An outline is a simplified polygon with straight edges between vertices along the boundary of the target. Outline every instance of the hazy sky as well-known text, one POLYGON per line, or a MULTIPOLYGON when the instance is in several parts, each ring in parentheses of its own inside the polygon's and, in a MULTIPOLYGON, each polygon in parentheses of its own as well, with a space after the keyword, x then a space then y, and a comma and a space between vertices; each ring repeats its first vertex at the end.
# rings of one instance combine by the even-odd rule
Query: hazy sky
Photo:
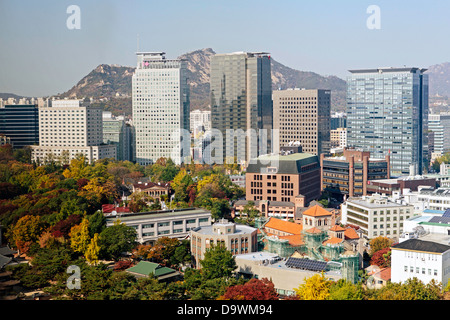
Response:
POLYGON ((98 65, 103 63, 134 66, 136 62, 137 38, 139 34, 139 50, 144 51, 164 51, 169 59, 190 51, 211 47, 218 53, 241 51, 267 51, 276 60, 292 68, 345 78, 349 69, 395 66, 408 66, 427 67, 434 64, 450 61, 450 43, 449 39, 450 23, 450 1, 368 1, 274 0, 270 1, 260 0, 163 0, 158 1, 142 0, 73 0, 69 1, 57 0, 0 0, 0 91, 29 96, 43 96, 61 93, 69 89, 98 65), (77 5, 80 9, 81 30, 69 30, 65 24, 70 15, 66 11, 69 5, 77 5), (372 4, 380 7, 381 29, 370 30, 365 23, 370 15, 366 10, 372 4))

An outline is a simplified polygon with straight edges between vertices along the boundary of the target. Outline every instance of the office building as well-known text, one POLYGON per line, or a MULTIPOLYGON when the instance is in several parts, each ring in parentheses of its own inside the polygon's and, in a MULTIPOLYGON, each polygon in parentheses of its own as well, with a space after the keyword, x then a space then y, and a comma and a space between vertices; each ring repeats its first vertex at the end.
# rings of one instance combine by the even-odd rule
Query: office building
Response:
POLYGON ((154 244, 160 237, 166 237, 180 239, 184 239, 190 234, 190 230, 200 227, 211 226, 211 213, 207 210, 196 208, 188 208, 184 209, 166 210, 135 213, 124 213, 110 214, 106 215, 106 226, 110 227, 118 220, 128 226, 135 228, 137 233, 137 241, 142 244, 154 244))
POLYGON ((441 283, 443 289, 447 286, 450 275, 450 246, 448 242, 448 234, 433 234, 432 233, 420 237, 407 239, 391 247, 391 282, 404 283, 409 279, 416 278, 426 285, 433 280, 437 283, 441 283))
POLYGON ((321 193, 320 186, 320 164, 318 156, 307 153, 293 153, 288 155, 268 155, 258 157, 256 163, 250 163, 246 171, 246 200, 262 200, 288 202, 295 203, 298 195, 304 196, 303 205, 307 205, 311 201, 319 198, 321 193))
POLYGON ((211 130, 211 111, 209 110, 195 110, 191 112, 190 113, 190 132, 195 136, 193 137, 197 137, 199 133, 205 132, 211 130))
POLYGON ((213 129, 219 130, 222 136, 222 150, 212 150, 212 157, 231 163, 243 163, 262 154, 267 154, 272 148, 271 138, 273 125, 271 68, 270 57, 267 53, 247 52, 237 52, 228 54, 216 54, 211 57, 210 89, 211 103, 211 125, 213 129), (258 136, 263 134, 267 133, 267 138, 258 136))
POLYGON ((72 159, 76 158, 80 154, 85 156, 86 160, 91 163, 98 159, 109 158, 116 159, 116 150, 115 146, 103 144, 102 109, 99 107, 94 107, 78 100, 54 100, 49 107, 44 106, 39 108, 39 146, 32 146, 32 161, 42 164, 47 162, 56 161, 66 164, 72 159))
POLYGON ((330 124, 330 128, 331 130, 335 130, 338 128, 346 128, 347 124, 347 119, 345 114, 341 113, 335 113, 331 115, 330 124))
POLYGON ((390 162, 389 155, 386 155, 384 159, 377 159, 371 158, 370 152, 357 149, 345 148, 342 156, 326 157, 323 153, 320 157, 321 179, 321 190, 325 190, 331 193, 334 197, 342 199, 342 198, 365 195, 367 194, 367 188, 371 180, 389 178, 389 164, 390 162))
POLYGON ((378 194, 372 194, 374 195, 351 198, 348 198, 346 202, 342 204, 341 211, 342 211, 341 224, 348 224, 358 226, 366 238, 371 239, 379 236, 383 236, 396 239, 402 234, 404 221, 414 215, 414 209, 413 205, 401 202, 396 202, 389 198, 378 194))
POLYGON ((7 104, 0 108, 0 134, 8 138, 14 149, 19 149, 31 145, 35 145, 39 144, 39 118, 38 107, 34 104, 7 104))
POLYGON ((160 158, 171 158, 176 164, 180 164, 190 158, 189 114, 190 110, 189 95, 189 86, 187 82, 187 61, 180 59, 165 59, 165 52, 137 52, 137 66, 132 78, 132 115, 135 134, 135 156, 136 162, 144 166, 155 162, 160 158))
POLYGON ((191 247, 191 251, 195 261, 196 268, 201 268, 200 260, 204 260, 204 253, 214 245, 224 245, 233 255, 249 253, 257 251, 258 240, 257 239, 257 229, 246 225, 237 224, 224 219, 222 219, 211 225, 201 226, 190 231, 191 247))
POLYGON ((330 143, 332 148, 341 148, 343 149, 347 147, 347 129, 345 128, 336 128, 338 129, 330 130, 330 143))
POLYGON ((103 111, 103 143, 108 144, 115 145, 116 147, 117 160, 124 161, 132 161, 132 131, 130 126, 122 115, 117 117, 113 116, 111 112, 107 112, 103 111))
POLYGON ((429 114, 428 119, 428 128, 433 134, 433 143, 432 147, 433 149, 429 154, 435 153, 441 155, 446 154, 444 153, 450 152, 450 114, 440 113, 442 114, 429 114))
POLYGON ((347 122, 348 146, 362 148, 366 151, 369 151, 374 158, 383 158, 386 154, 391 153, 391 176, 398 176, 411 173, 411 166, 416 174, 422 174, 427 161, 428 143, 427 139, 428 125, 428 75, 424 74, 426 69, 404 67, 406 68, 387 68, 350 70, 351 74, 347 80, 347 122))
POLYGON ((302 151, 316 155, 323 153, 328 153, 330 149, 330 106, 331 92, 328 90, 311 90, 290 89, 286 90, 279 90, 273 91, 274 129, 279 129, 279 146, 285 146, 294 141, 298 141, 302 147, 302 151))

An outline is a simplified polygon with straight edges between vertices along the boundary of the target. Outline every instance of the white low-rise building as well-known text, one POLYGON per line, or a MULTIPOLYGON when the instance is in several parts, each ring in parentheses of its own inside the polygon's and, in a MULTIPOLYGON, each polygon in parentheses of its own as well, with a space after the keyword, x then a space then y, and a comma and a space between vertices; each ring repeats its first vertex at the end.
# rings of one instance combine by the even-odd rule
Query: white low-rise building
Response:
POLYGON ((411 238, 400 242, 391 247, 391 282, 403 283, 407 280, 415 277, 424 283, 428 283, 434 279, 437 283, 441 283, 444 289, 448 282, 450 274, 450 236, 442 234, 432 234, 434 233, 411 238))

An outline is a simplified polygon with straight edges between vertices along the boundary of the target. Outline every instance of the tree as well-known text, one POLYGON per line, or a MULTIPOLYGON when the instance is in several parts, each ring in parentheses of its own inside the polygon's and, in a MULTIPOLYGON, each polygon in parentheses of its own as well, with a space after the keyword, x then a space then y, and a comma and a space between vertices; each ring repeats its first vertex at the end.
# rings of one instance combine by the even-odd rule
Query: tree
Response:
POLYGON ((41 234, 44 230, 44 227, 41 221, 39 216, 26 215, 19 219, 12 229, 11 235, 12 237, 11 241, 15 244, 19 251, 23 251, 25 254, 28 250, 30 245, 38 240, 41 234))
POLYGON ((376 252, 383 249, 388 248, 392 245, 393 241, 390 239, 386 237, 382 236, 378 236, 378 237, 372 239, 369 244, 370 246, 370 250, 372 255, 376 252))
POLYGON ((88 262, 95 265, 98 261, 99 254, 100 250, 99 244, 99 234, 95 233, 89 244, 85 253, 85 257, 88 262))
POLYGON ((69 234, 72 227, 81 223, 82 219, 82 215, 74 214, 76 215, 71 215, 67 217, 67 219, 58 222, 52 227, 51 232, 53 236, 57 238, 62 237, 66 239, 70 238, 69 237, 69 234))
POLYGON ((226 300, 278 300, 278 295, 276 291, 272 282, 266 278, 261 279, 261 280, 253 278, 245 284, 232 286, 228 287, 225 294, 220 298, 226 300))
POLYGON ((95 233, 101 233, 106 227, 106 218, 100 210, 89 216, 88 215, 89 227, 89 233, 91 237, 93 237, 95 233))
POLYGON ((305 279, 305 282, 298 287, 300 288, 294 289, 300 300, 324 300, 328 299, 330 290, 331 281, 325 279, 324 273, 320 274, 316 274, 311 277, 305 279))
POLYGON ((388 282, 386 286, 375 291, 373 299, 378 300, 441 300, 443 296, 442 291, 442 286, 433 279, 429 283, 425 284, 421 281, 417 277, 407 279, 404 283, 398 283, 388 282))
POLYGON ((84 255, 90 243, 89 228, 89 222, 87 218, 83 218, 82 222, 78 225, 73 226, 69 234, 71 243, 71 248, 75 251, 73 252, 78 252, 84 255))
POLYGON ((370 261, 371 265, 376 265, 380 267, 390 267, 391 265, 391 249, 389 248, 385 248, 380 250, 379 250, 373 254, 370 261))
POLYGON ((136 239, 137 235, 136 230, 132 227, 127 226, 121 223, 118 219, 114 225, 106 228, 100 233, 100 255, 107 259, 111 258, 117 261, 122 252, 128 252, 132 250, 136 245, 136 239))
POLYGON ((202 273, 205 279, 210 279, 226 277, 230 277, 236 268, 236 263, 230 251, 222 244, 212 245, 212 247, 205 252, 203 260, 199 260, 202 267, 202 273))
POLYGON ((356 285, 344 279, 340 279, 336 282, 332 283, 330 289, 329 293, 328 300, 362 300, 364 295, 363 294, 363 289, 360 285, 356 285))

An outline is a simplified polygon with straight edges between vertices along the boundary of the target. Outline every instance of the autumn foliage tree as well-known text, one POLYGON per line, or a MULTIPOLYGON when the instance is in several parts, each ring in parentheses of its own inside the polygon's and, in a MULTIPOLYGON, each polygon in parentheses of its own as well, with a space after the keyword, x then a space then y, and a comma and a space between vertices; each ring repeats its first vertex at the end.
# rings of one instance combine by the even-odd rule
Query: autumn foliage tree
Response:
POLYGON ((303 284, 300 285, 299 288, 295 289, 296 294, 299 300, 327 300, 330 293, 331 281, 327 280, 326 279, 323 273, 321 274, 316 274, 309 278, 306 278, 303 284))
POLYGON ((252 279, 244 284, 232 286, 228 287, 224 295, 219 299, 228 300, 278 300, 278 295, 276 291, 272 282, 266 278, 260 279, 252 279))
POLYGON ((391 265, 391 249, 389 248, 385 248, 380 250, 379 250, 373 254, 370 261, 371 265, 376 265, 380 267, 390 267, 391 265))
POLYGON ((29 249, 32 243, 34 243, 38 241, 41 234, 44 230, 43 224, 40 220, 40 216, 25 215, 17 221, 12 230, 10 237, 12 241, 16 246, 19 251, 26 253, 29 249))

